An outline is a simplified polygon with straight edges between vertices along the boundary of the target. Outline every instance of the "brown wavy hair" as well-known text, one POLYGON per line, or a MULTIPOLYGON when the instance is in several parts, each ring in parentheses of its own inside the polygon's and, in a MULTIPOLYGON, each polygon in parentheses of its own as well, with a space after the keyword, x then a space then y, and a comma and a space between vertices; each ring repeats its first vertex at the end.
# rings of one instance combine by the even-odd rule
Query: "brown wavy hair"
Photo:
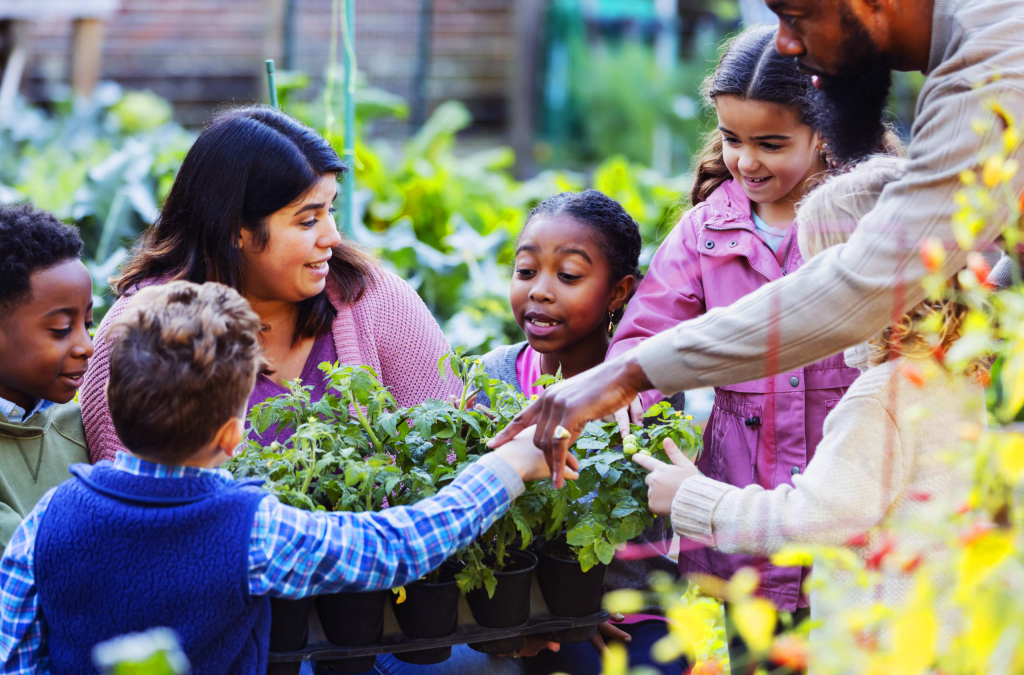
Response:
MULTIPOLYGON (((252 233, 258 251, 269 243, 268 217, 308 193, 325 174, 333 173, 343 181, 350 170, 322 135, 278 110, 265 106, 250 106, 223 112, 200 134, 186 156, 156 223, 141 236, 128 262, 111 282, 117 296, 127 295, 145 281, 164 278, 202 283, 212 281, 222 283, 245 295, 245 271, 241 253, 236 244, 243 229, 252 233)), ((356 302, 370 282, 377 263, 375 258, 347 239, 334 249, 329 264, 329 280, 338 286, 343 303, 356 302)), ((293 340, 311 337, 330 325, 337 313, 324 292, 301 302, 293 340)))
MULTIPOLYGON (((797 111, 801 122, 817 131, 813 121, 813 87, 809 76, 799 70, 793 58, 780 55, 775 46, 778 28, 773 26, 754 26, 742 32, 727 42, 715 71, 703 81, 701 93, 706 106, 713 107, 718 96, 734 96, 746 100, 778 104, 797 111)), ((695 160, 695 181, 690 193, 691 207, 706 201, 715 190, 732 177, 724 161, 722 135, 716 128, 705 134, 704 143, 695 160)), ((904 156, 900 137, 888 126, 878 149, 879 153, 895 156, 904 156)), ((822 160, 831 172, 843 170, 829 156, 827 151, 822 153, 822 160)), ((812 177, 808 182, 808 189, 820 178, 812 177)))

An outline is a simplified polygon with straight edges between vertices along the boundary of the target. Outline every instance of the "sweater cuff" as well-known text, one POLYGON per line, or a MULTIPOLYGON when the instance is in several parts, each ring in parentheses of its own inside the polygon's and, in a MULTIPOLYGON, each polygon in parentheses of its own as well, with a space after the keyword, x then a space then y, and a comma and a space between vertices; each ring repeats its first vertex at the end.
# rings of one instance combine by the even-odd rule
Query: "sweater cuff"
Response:
POLYGON ((511 465, 500 456, 494 453, 489 453, 484 455, 476 461, 476 464, 489 469, 500 481, 508 492, 510 501, 513 501, 521 495, 525 490, 525 486, 523 481, 517 472, 513 469, 511 465))
POLYGON ((652 384, 663 394, 667 396, 689 389, 702 386, 693 379, 693 372, 684 364, 682 352, 675 347, 675 336, 678 329, 669 329, 645 340, 633 350, 642 369, 652 384))
POLYGON ((737 488, 703 476, 699 475, 686 479, 677 491, 672 504, 671 520, 673 528, 679 535, 708 546, 714 546, 714 535, 712 522, 713 512, 724 494, 737 488))

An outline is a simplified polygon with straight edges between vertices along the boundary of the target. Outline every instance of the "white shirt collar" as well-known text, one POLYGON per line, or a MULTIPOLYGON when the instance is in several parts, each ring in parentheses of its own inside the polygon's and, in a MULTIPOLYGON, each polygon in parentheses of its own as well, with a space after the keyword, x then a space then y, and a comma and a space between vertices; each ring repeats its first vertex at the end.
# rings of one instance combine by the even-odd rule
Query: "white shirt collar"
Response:
POLYGON ((0 397, 0 413, 11 423, 25 423, 37 413, 45 410, 54 404, 53 402, 42 399, 38 400, 33 408, 29 411, 6 399, 0 397))

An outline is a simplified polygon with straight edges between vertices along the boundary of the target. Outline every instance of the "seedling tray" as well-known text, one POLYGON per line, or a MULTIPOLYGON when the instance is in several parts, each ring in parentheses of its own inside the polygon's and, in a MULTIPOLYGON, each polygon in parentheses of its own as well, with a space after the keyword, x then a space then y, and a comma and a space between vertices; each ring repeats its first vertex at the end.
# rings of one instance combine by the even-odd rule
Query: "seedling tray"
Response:
MULTIPOLYGON (((390 601, 385 609, 382 639, 377 644, 359 647, 341 647, 328 642, 324 634, 315 605, 309 618, 309 637, 305 649, 288 652, 270 652, 269 661, 279 663, 325 660, 424 650, 468 643, 472 644, 494 640, 594 627, 610 618, 608 612, 602 611, 583 617, 562 617, 553 615, 548 611, 535 575, 531 591, 531 615, 526 624, 507 628, 485 628, 475 622, 465 597, 460 597, 458 623, 453 634, 438 638, 409 638, 402 633, 393 612, 393 606, 390 601)), ((562 640, 568 642, 569 635, 564 635, 562 640)), ((573 633, 584 633, 589 631, 584 630, 573 633)))

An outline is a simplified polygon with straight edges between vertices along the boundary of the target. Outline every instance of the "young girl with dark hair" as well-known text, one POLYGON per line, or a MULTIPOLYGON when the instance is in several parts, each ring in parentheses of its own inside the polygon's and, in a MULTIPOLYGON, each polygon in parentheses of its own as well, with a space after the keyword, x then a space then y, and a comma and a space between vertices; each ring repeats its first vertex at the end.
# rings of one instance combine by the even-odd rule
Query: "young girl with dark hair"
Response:
MULTIPOLYGON (((698 159, 690 208, 655 254, 646 277, 629 306, 610 349, 609 358, 625 352, 651 336, 718 307, 725 306, 798 268, 803 262, 796 242, 795 207, 812 179, 829 169, 825 143, 811 123, 810 100, 812 85, 792 58, 779 55, 775 47, 776 27, 754 27, 733 38, 704 87, 705 99, 715 108, 718 124, 698 159)), ((825 417, 857 377, 858 371, 845 365, 841 354, 770 378, 715 388, 715 403, 704 433, 705 450, 698 465, 705 475, 737 487, 757 484, 768 490, 791 482, 793 476, 803 472, 821 438, 825 417)), ((800 588, 807 570, 773 567, 766 558, 725 554, 693 541, 683 540, 678 564, 681 574, 698 572, 728 579, 741 567, 753 566, 760 574, 760 593, 784 611, 795 612, 809 606, 800 588)), ((647 408, 661 395, 654 390, 640 394, 641 407, 647 408)), ((778 332, 786 329, 785 307, 778 307, 778 332)))
MULTIPOLYGON (((438 325, 413 289, 339 234, 333 216, 338 183, 349 171, 330 144, 320 134, 273 108, 254 106, 223 112, 202 132, 186 156, 156 224, 143 233, 132 256, 112 285, 119 297, 96 333, 96 351, 82 389, 83 416, 92 460, 110 459, 123 447, 112 426, 103 389, 110 373, 106 328, 124 312, 137 288, 172 280, 215 281, 231 286, 245 297, 265 325, 260 337, 267 368, 258 378, 249 406, 284 392, 284 383, 300 377, 313 387, 314 400, 324 394, 323 378, 316 366, 324 360, 372 366, 401 405, 413 405, 430 398, 444 399, 459 390, 455 378, 441 379, 435 363, 449 347, 438 325)), ((276 437, 276 429, 269 429, 261 439, 268 442, 276 437)))
MULTIPOLYGON (((532 210, 517 240, 510 299, 513 315, 528 340, 513 345, 500 347, 483 356, 484 368, 491 377, 505 381, 529 397, 542 391, 534 384, 541 375, 560 373, 568 379, 603 362, 615 324, 622 318, 623 309, 641 275, 638 267, 642 244, 639 226, 618 203, 595 189, 577 193, 566 192, 547 199, 532 210)), ((681 664, 655 664, 650 655, 650 646, 667 632, 661 617, 637 616, 603 625, 593 643, 554 645, 542 640, 530 640, 520 655, 526 657, 528 672, 535 675, 557 672, 590 675, 602 672, 600 653, 606 638, 629 642, 631 665, 645 665, 666 673, 681 673, 681 664)), ((631 562, 613 560, 605 579, 608 588, 647 588, 651 571, 675 572, 675 563, 664 554, 631 562)), ((640 537, 643 544, 657 546, 667 553, 671 543, 661 522, 640 537)), ((489 403, 483 394, 477 403, 489 403)))

